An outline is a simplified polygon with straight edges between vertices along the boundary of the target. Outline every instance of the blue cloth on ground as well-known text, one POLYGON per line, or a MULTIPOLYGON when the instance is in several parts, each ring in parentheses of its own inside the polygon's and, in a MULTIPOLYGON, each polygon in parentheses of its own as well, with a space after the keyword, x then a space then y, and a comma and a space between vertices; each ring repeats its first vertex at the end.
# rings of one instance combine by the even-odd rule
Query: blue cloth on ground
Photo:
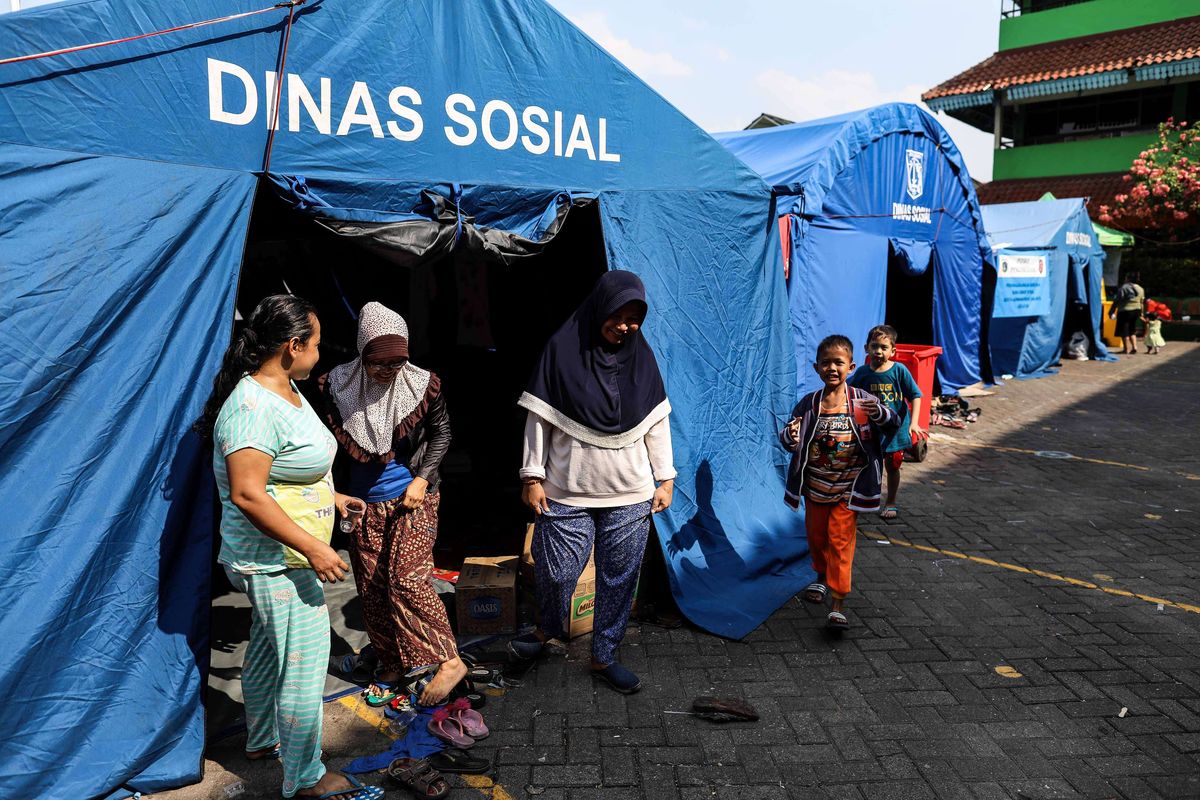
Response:
POLYGON ((850 385, 863 389, 874 395, 896 412, 901 422, 896 429, 880 431, 882 453, 892 453, 912 447, 911 435, 909 431, 910 419, 910 403, 913 398, 922 397, 922 393, 906 366, 898 362, 893 362, 892 366, 883 372, 875 372, 869 364, 861 366, 850 379, 850 385))
POLYGON ((342 770, 347 773, 360 774, 384 769, 397 758, 425 758, 447 748, 447 743, 429 732, 427 726, 435 709, 417 706, 417 716, 409 726, 405 735, 392 743, 388 750, 374 755, 361 757, 353 761, 342 770))

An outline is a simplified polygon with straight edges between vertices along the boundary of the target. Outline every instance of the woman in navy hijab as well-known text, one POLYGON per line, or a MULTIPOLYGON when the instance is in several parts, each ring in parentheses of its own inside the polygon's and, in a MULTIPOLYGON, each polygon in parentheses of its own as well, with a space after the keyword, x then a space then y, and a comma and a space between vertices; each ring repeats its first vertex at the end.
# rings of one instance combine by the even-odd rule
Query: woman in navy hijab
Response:
POLYGON ((591 673, 625 694, 639 690, 640 678, 616 661, 616 649, 623 638, 649 530, 650 516, 671 506, 674 476, 669 420, 670 406, 655 357, 641 330, 648 309, 643 283, 634 273, 617 270, 604 274, 583 304, 549 340, 519 405, 528 411, 521 476, 524 484, 523 500, 537 515, 532 549, 542 628, 510 642, 510 650, 520 658, 534 658, 549 638, 564 637, 569 602, 594 545, 597 582, 591 673))

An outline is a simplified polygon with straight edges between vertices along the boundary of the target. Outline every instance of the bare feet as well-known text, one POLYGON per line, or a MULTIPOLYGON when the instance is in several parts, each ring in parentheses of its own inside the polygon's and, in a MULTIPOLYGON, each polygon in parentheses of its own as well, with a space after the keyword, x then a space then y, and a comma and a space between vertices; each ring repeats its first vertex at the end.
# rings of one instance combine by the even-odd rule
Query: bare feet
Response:
POLYGON ((348 793, 354 791, 356 787, 341 773, 333 772, 327 772, 318 783, 306 789, 299 790, 295 796, 302 797, 316 797, 333 792, 341 792, 348 793))
POLYGON ((419 700, 420 704, 424 706, 434 706, 442 703, 450 692, 466 675, 468 670, 461 658, 457 657, 441 663, 437 672, 434 677, 425 688, 419 700))

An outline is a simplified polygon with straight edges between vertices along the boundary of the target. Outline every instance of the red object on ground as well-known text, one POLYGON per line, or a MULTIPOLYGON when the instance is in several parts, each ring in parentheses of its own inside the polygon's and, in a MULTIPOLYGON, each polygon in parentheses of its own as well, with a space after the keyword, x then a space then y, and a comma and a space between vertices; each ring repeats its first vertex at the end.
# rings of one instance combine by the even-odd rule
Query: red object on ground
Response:
POLYGON ((929 431, 933 393, 936 359, 943 351, 941 347, 928 345, 897 344, 894 360, 905 365, 912 374, 922 394, 923 399, 920 417, 917 422, 923 430, 929 431))

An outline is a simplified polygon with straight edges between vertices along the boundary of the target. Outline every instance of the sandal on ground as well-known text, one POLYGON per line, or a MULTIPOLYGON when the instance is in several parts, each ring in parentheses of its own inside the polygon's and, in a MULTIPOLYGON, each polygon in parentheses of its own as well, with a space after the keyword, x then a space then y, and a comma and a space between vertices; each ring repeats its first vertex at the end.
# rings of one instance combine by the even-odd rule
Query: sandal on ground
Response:
POLYGON ((896 519, 898 516, 898 505, 888 505, 880 512, 880 518, 888 521, 896 519))
POLYGON ((470 704, 471 708, 477 710, 483 707, 487 704, 487 695, 483 694, 478 688, 475 683, 468 678, 465 678, 456 685, 451 691, 446 698, 448 703, 452 703, 461 698, 466 699, 470 704))
POLYGON ((447 705, 450 717, 460 723, 466 735, 477 741, 487 737, 490 733, 481 714, 471 708, 470 701, 465 698, 460 698, 447 705))
POLYGON ((432 767, 440 772, 452 774, 483 774, 491 769, 491 763, 488 759, 472 757, 464 751, 456 748, 449 748, 431 756, 427 759, 432 767))
POLYGON ((832 630, 839 631, 844 631, 849 629, 850 625, 844 613, 837 611, 830 611, 827 617, 827 627, 832 630))
POLYGON ((383 788, 375 786, 366 786, 353 775, 342 773, 343 777, 351 784, 351 788, 333 791, 318 795, 294 795, 307 800, 381 800, 386 792, 383 788))
POLYGON ((828 588, 825 584, 818 582, 812 582, 802 592, 803 599, 807 602, 814 604, 823 604, 828 592, 828 588))
POLYGON ((466 734, 463 724, 457 719, 451 716, 448 708, 444 706, 434 711, 427 725, 428 731, 436 737, 445 741, 458 748, 466 749, 474 745, 475 740, 466 734))
POLYGON ((532 660, 541 654, 545 644, 536 634, 531 633, 510 640, 507 645, 508 652, 518 660, 532 660))
POLYGON ((399 758, 390 763, 387 769, 387 776, 400 786, 408 790, 418 797, 427 798, 440 798, 446 796, 450 790, 448 783, 427 759, 399 758))
POLYGON ((718 722, 741 721, 756 721, 760 718, 757 710, 744 700, 737 698, 726 698, 710 696, 701 696, 694 699, 692 707, 693 712, 707 719, 718 722))
POLYGON ((602 680, 607 683, 615 690, 623 694, 631 694, 637 692, 641 687, 641 682, 637 675, 616 661, 601 669, 591 669, 593 676, 602 680))
POLYGON ((363 692, 367 705, 376 708, 386 706, 398 697, 403 696, 405 692, 398 682, 388 682, 375 680, 363 692), (377 688, 382 691, 376 694, 371 693, 371 688, 377 688))
POLYGON ((254 751, 244 751, 245 758, 249 761, 254 761, 277 760, 281 758, 280 744, 276 743, 273 748, 254 751))

